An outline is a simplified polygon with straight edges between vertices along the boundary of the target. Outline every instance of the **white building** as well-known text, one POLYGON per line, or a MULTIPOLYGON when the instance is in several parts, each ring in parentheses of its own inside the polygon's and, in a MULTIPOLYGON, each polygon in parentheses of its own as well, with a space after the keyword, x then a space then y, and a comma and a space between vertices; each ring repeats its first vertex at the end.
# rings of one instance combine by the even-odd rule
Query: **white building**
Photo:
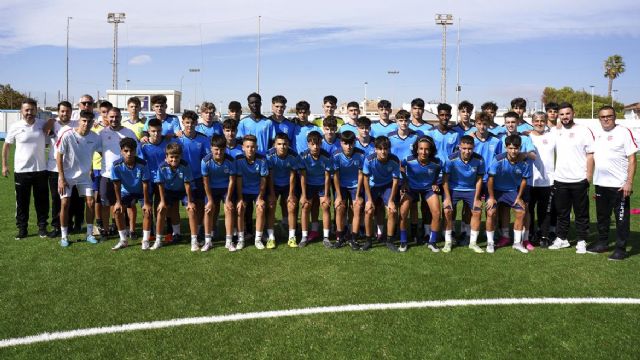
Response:
POLYGON ((167 113, 181 113, 181 100, 182 94, 180 91, 172 90, 107 90, 107 100, 113 104, 113 106, 123 109, 127 109, 127 100, 131 97, 138 97, 142 104, 142 111, 152 111, 150 101, 151 97, 155 95, 165 95, 167 98, 167 113))

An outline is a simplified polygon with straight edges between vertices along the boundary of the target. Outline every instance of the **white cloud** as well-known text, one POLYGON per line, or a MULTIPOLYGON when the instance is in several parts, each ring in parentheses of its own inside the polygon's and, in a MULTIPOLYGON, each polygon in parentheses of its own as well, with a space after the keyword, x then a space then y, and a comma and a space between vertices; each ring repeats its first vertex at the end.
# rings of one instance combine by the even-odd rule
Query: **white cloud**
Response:
POLYGON ((141 65, 146 64, 151 62, 152 60, 151 56, 144 54, 143 55, 139 55, 134 57, 129 60, 129 65, 141 65))

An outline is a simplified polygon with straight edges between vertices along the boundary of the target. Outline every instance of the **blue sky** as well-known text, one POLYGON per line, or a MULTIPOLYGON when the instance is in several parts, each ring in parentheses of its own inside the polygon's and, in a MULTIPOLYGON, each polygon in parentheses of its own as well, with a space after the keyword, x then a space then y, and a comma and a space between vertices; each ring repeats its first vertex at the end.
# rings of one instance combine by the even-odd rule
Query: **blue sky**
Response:
POLYGON ((448 28, 448 102, 455 102, 457 22, 461 20, 461 99, 468 99, 477 105, 491 99, 504 108, 512 97, 523 96, 533 105, 545 86, 583 88, 595 85, 595 94, 606 94, 607 80, 603 75, 603 61, 612 54, 621 54, 627 66, 626 72, 614 82, 618 100, 628 103, 640 101, 640 26, 640 5, 637 1, 617 0, 606 2, 565 1, 506 2, 500 1, 446 1, 433 5, 426 1, 409 0, 360 2, 328 0, 312 3, 282 0, 260 2, 241 0, 228 4, 187 0, 177 3, 162 0, 133 2, 119 0, 91 3, 75 0, 4 0, 0 7, 0 80, 43 101, 46 91, 49 105, 56 102, 58 90, 65 90, 65 54, 66 18, 71 15, 70 94, 76 100, 81 93, 104 94, 111 86, 111 59, 113 28, 106 20, 107 12, 125 12, 127 17, 119 32, 119 85, 124 90, 127 78, 129 89, 179 89, 182 82, 184 108, 192 107, 195 101, 209 100, 217 104, 236 99, 245 102, 246 95, 256 89, 256 36, 258 15, 262 16, 261 94, 267 99, 276 94, 286 95, 291 106, 303 99, 312 103, 312 111, 319 112, 322 96, 333 93, 341 101, 362 100, 367 82, 367 98, 387 98, 395 104, 417 97, 438 102, 440 94, 441 29, 434 24, 434 13, 454 14, 456 25, 448 28), (201 73, 189 73, 188 68, 199 68, 201 73), (390 70, 400 71, 397 75, 386 74, 390 70))

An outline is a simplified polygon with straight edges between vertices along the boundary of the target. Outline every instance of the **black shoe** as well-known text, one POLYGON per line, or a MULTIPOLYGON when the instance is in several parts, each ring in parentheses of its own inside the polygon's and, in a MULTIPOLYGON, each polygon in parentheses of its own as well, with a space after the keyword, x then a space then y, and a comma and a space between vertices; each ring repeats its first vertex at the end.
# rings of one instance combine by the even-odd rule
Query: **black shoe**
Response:
POLYGON ((621 249, 616 249, 608 258, 609 260, 618 261, 624 260, 627 256, 627 252, 625 250, 621 249))
POLYGON ((344 246, 346 242, 347 241, 343 238, 339 239, 333 244, 331 248, 334 249, 338 249, 344 246))
MULTIPOLYGON (((417 246, 421 246, 421 245, 425 244, 425 240, 419 237, 420 236, 415 236, 414 239, 414 241, 417 246)), ((427 240, 428 242, 428 239, 427 240)))
POLYGON ((550 239, 546 237, 542 236, 538 238, 539 240, 539 244, 537 245, 541 248, 548 248, 551 244, 552 243, 550 239))
POLYGON ((603 253, 608 251, 608 246, 605 244, 599 242, 595 242, 587 247, 587 252, 593 254, 603 253))
POLYGON ((399 252, 399 250, 397 246, 392 242, 391 241, 387 241, 385 244, 388 249, 393 252, 399 252))
POLYGON ((464 236, 457 242, 457 246, 461 247, 468 246, 470 242, 469 243, 469 239, 466 237, 466 233, 462 233, 464 236))
POLYGON ((27 229, 25 228, 20 228, 17 233, 15 237, 16 240, 20 240, 26 238, 28 235, 27 229))
POLYGON ((387 241, 387 236, 385 235, 377 235, 377 241, 380 243, 386 243, 387 241))
POLYGON ((138 236, 136 232, 134 231, 130 231, 128 234, 128 239, 131 240, 137 240, 138 236))
POLYGON ((115 236, 118 232, 116 227, 115 224, 112 223, 109 227, 108 231, 108 235, 111 236, 115 236))
POLYGON ((40 238, 46 238, 48 234, 46 226, 43 226, 39 228, 38 234, 40 238))
POLYGON ((61 233, 61 232, 60 228, 58 228, 54 227, 52 231, 50 231, 47 235, 48 238, 56 238, 60 237, 61 233))
POLYGON ((367 240, 361 248, 362 251, 368 251, 373 245, 373 244, 371 240, 367 240))
POLYGON ((349 242, 350 245, 352 250, 356 251, 361 249, 361 247, 357 241, 353 239, 349 240, 349 242))
POLYGON ((554 240, 557 238, 557 234, 554 232, 549 232, 549 234, 548 238, 554 240))
POLYGON ((100 235, 99 240, 100 242, 108 240, 109 234, 108 230, 102 228, 98 228, 99 230, 100 235))

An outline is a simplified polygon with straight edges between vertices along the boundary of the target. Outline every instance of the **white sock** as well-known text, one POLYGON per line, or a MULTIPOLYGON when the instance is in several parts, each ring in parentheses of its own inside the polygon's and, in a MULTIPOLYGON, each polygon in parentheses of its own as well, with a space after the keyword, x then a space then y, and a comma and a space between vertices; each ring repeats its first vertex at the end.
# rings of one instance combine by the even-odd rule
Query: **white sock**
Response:
POLYGON ((238 232, 236 227, 235 229, 234 227, 232 236, 237 236, 238 232))
POLYGON ((452 230, 445 230, 445 243, 452 243, 452 230))
POLYGON ((329 238, 329 236, 330 230, 328 229, 323 229, 323 237, 325 238, 329 238))
POLYGON ((291 237, 295 237, 296 230, 294 229, 289 229, 289 235, 290 239, 291 237))
POLYGON ((510 238, 509 229, 510 228, 502 228, 501 231, 501 237, 510 238))
POLYGON ((518 231, 519 230, 514 230, 514 244, 517 244, 521 243, 523 234, 523 232, 522 230, 518 231))
POLYGON ((197 243, 197 235, 191 235, 191 243, 192 245, 197 243))
POLYGON ((87 226, 87 230, 86 234, 88 235, 92 235, 93 231, 93 226, 95 225, 87 223, 86 226, 87 226))
POLYGON ((259 231, 256 231, 255 234, 255 242, 260 242, 262 239, 262 235, 263 233, 259 231))
POLYGON ((61 227, 61 238, 66 239, 68 236, 68 227, 61 227))
POLYGON ((487 240, 487 244, 493 244, 494 242, 495 231, 486 231, 487 240))
POLYGON ((155 242, 156 244, 160 244, 164 241, 165 237, 164 235, 157 235, 156 238, 155 242))
POLYGON ((306 240, 308 237, 308 231, 304 230, 302 232, 302 240, 306 240))
POLYGON ((178 225, 172 225, 172 228, 173 234, 178 234, 182 233, 180 231, 180 224, 176 224, 178 225))
POLYGON ((377 229, 377 235, 382 235, 383 231, 383 225, 376 225, 377 229))
POLYGON ((118 232, 120 240, 120 241, 124 242, 125 240, 126 242, 127 230, 119 230, 118 232))
POLYGON ((319 232, 319 223, 317 222, 312 222, 311 227, 311 231, 317 232, 318 230, 319 232))
POLYGON ((274 230, 272 229, 267 229, 268 237, 268 239, 272 239, 276 238, 274 236, 274 230))
POLYGON ((233 237, 233 235, 226 235, 225 237, 225 241, 230 243, 232 241, 233 237))
POLYGON ((477 239, 479 235, 479 231, 475 230, 470 230, 470 244, 476 245, 475 244, 477 243, 477 239))
POLYGON ((210 244, 212 241, 212 239, 210 235, 205 235, 205 242, 206 244, 210 244))
POLYGON ((238 231, 237 236, 238 236, 238 240, 240 243, 240 241, 244 242, 244 232, 238 231))
POLYGON ((149 239, 151 235, 151 231, 149 230, 143 230, 143 241, 149 241, 149 239))

